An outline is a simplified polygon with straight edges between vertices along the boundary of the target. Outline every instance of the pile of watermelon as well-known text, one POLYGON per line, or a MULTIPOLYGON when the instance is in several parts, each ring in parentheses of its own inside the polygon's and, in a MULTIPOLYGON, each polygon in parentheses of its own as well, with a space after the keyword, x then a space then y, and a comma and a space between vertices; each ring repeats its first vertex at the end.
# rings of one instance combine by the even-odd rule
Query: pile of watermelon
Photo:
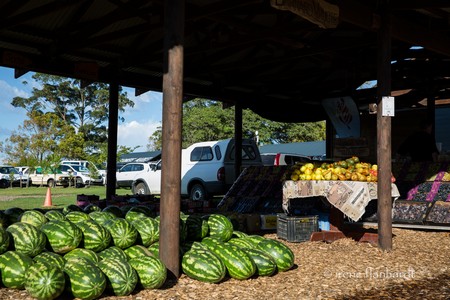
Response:
MULTIPOLYGON (((66 295, 81 299, 95 299, 105 295, 126 296, 138 289, 157 289, 163 286, 167 277, 167 270, 164 264, 159 258, 159 217, 153 215, 152 211, 144 206, 120 207, 110 205, 103 209, 92 205, 82 208, 75 205, 69 205, 60 210, 23 210, 19 208, 11 208, 0 212, 0 269, 2 282, 5 287, 25 290, 33 297, 40 300, 50 300, 66 295)), ((233 225, 227 217, 220 214, 200 215, 187 215, 180 213, 180 261, 183 272, 189 277, 203 282, 218 283, 227 277, 242 280, 255 276, 268 276, 291 269, 294 263, 294 253, 284 244, 278 241, 233 230, 233 225)))

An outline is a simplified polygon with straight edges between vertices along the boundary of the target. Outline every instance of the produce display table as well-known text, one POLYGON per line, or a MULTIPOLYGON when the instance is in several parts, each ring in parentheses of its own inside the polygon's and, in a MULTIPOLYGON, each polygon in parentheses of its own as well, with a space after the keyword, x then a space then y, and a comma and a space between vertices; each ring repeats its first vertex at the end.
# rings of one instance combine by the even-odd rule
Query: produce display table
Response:
MULTIPOLYGON (((298 198, 321 197, 326 198, 331 205, 330 216, 330 231, 324 231, 312 233, 311 240, 319 240, 332 241, 344 237, 349 236, 360 241, 365 241, 373 243, 377 243, 378 237, 376 233, 356 231, 350 231, 344 228, 344 215, 348 217, 355 222, 359 220, 364 213, 366 207, 370 200, 377 199, 377 182, 347 181, 289 181, 283 182, 283 191, 282 206, 284 211, 289 215, 289 200, 298 198)), ((396 185, 392 183, 391 188, 392 199, 396 199, 401 196, 396 185)))

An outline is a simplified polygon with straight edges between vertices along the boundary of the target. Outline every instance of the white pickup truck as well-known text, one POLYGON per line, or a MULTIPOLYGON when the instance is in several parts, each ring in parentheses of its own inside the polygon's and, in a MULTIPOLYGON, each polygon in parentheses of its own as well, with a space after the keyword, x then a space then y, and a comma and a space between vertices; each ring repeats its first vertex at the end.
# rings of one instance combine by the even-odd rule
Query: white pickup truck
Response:
MULTIPOLYGON (((193 144, 187 148, 182 150, 181 183, 181 197, 188 197, 193 200, 204 200, 216 195, 224 195, 235 181, 234 139, 226 139, 226 140, 202 142, 193 144)), ((149 164, 149 168, 145 171, 136 172, 136 176, 132 180, 131 187, 134 194, 150 194, 159 195, 161 191, 161 159, 149 164)), ((255 142, 250 139, 244 139, 242 143, 242 168, 254 165, 262 166, 259 150, 255 142)))

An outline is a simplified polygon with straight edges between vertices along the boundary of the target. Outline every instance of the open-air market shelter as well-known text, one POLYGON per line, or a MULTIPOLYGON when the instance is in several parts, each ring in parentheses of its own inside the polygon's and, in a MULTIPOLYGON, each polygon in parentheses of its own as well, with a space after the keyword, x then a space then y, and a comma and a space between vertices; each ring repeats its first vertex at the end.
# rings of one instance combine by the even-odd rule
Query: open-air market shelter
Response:
MULTIPOLYGON (((46 73, 81 79, 86 86, 92 81, 110 83, 109 140, 108 167, 114 168, 116 160, 118 85, 132 87, 139 94, 151 90, 163 92, 163 185, 161 199, 161 257, 171 272, 178 276, 178 227, 180 174, 182 102, 198 97, 222 101, 225 106, 236 106, 236 140, 241 138, 241 109, 248 108, 268 119, 286 122, 306 122, 328 119, 323 100, 351 97, 360 114, 376 113, 377 160, 379 165, 379 246, 388 251, 392 246, 390 210, 391 138, 391 120, 397 111, 422 108, 431 116, 438 105, 448 103, 450 84, 450 1, 440 0, 187 0, 154 1, 128 0, 5 0, 0 2, 0 65, 13 68, 17 78, 29 71, 46 73), (378 85, 361 90, 362 84, 376 80, 378 85)), ((114 193, 115 172, 111 169, 108 176, 107 196, 114 193)))

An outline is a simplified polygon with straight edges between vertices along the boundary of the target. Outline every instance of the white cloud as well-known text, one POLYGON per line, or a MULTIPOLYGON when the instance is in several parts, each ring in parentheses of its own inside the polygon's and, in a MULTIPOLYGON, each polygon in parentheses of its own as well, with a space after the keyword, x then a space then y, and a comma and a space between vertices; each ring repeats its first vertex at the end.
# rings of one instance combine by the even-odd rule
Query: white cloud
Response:
POLYGON ((157 121, 150 120, 144 123, 140 123, 136 121, 132 121, 119 125, 118 130, 118 144, 123 146, 132 147, 141 146, 135 151, 146 151, 146 146, 148 143, 148 139, 156 130, 158 126, 161 126, 161 122, 157 121))

